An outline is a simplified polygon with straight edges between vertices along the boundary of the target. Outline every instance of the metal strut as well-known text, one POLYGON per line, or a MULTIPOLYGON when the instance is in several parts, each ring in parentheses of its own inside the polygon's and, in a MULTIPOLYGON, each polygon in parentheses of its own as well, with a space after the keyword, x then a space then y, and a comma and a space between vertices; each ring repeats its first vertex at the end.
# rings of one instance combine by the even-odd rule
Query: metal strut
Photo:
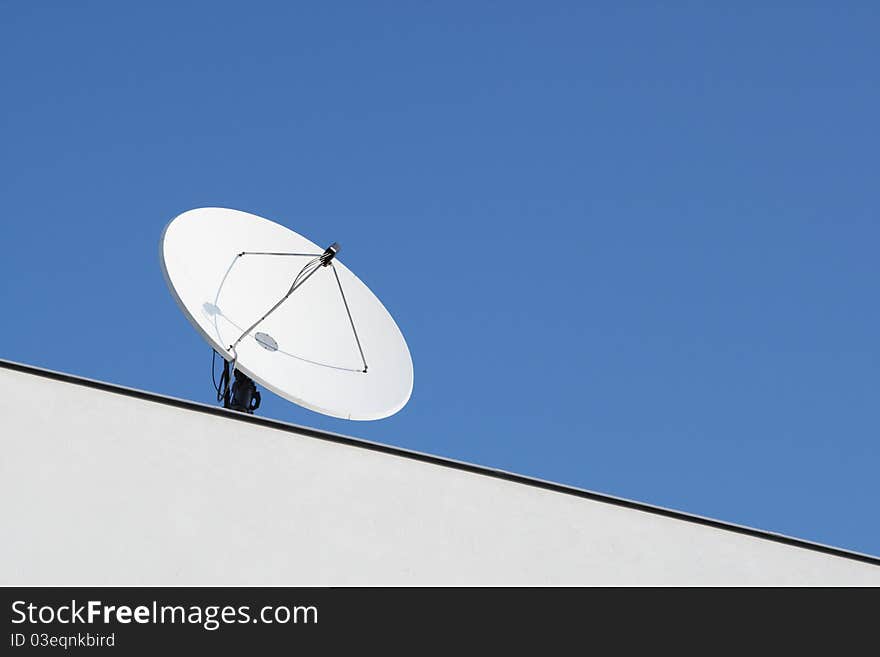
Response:
POLYGON ((366 373, 368 369, 361 343, 346 298, 337 272, 335 266, 331 264, 333 271, 349 320, 360 354, 364 368, 362 372, 366 373))
POLYGON ((315 261, 313 260, 303 268, 297 276, 288 292, 274 305, 254 323, 242 333, 238 339, 228 349, 235 354, 235 349, 246 336, 281 305, 307 280, 317 271, 318 266, 315 266, 300 280, 303 273, 315 261))
POLYGON ((340 249, 339 243, 334 242, 321 254, 313 254, 274 252, 240 252, 237 257, 249 255, 288 256, 313 257, 298 273, 287 293, 238 337, 227 349, 234 355, 232 361, 225 361, 219 385, 215 382, 218 401, 223 401, 224 407, 247 413, 253 413, 260 405, 260 395, 252 379, 242 372, 236 370, 237 354, 237 345, 261 323, 275 311, 320 268, 330 266, 334 274, 363 364, 363 372, 366 373, 368 368, 359 336, 337 271, 332 262, 340 249))
MULTIPOLYGON (((341 247, 338 243, 334 242, 321 254, 316 256, 304 266, 296 276, 292 285, 288 292, 262 316, 240 335, 238 339, 228 348, 237 359, 236 348, 246 336, 279 307, 300 287, 321 267, 329 266, 341 247), (303 275, 308 270, 310 271, 303 275)), ((241 252, 239 256, 248 254, 267 255, 307 255, 305 254, 292 254, 261 252, 241 252)))
POLYGON ((290 256, 313 257, 319 257, 323 254, 290 253, 286 252, 251 252, 243 251, 238 254, 238 258, 245 255, 258 255, 281 256, 290 256))

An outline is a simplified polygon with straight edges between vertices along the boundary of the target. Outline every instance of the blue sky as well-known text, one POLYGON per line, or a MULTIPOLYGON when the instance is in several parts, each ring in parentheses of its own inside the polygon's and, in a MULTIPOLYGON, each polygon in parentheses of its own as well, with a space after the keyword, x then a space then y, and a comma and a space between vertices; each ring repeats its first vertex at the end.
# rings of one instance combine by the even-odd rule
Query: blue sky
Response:
POLYGON ((408 338, 416 373, 413 398, 398 416, 374 423, 348 423, 321 416, 266 394, 261 414, 880 555, 876 506, 880 497, 879 306, 880 243, 878 5, 871 3, 741 3, 725 10, 700 3, 226 3, 8 2, 0 2, 0 181, 4 254, 0 260, 0 357, 210 403, 210 350, 182 316, 166 290, 156 256, 159 234, 171 217, 196 206, 228 206, 264 215, 321 242, 341 241, 344 261, 381 297, 408 338))

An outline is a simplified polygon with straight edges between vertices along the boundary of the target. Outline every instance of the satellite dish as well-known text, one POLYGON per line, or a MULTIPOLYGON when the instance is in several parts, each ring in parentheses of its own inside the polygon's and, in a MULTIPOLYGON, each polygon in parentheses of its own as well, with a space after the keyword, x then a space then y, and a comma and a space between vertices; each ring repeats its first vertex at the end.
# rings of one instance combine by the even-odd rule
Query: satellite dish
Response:
POLYGON ((338 243, 324 249, 288 228, 255 215, 227 208, 198 208, 179 215, 165 227, 160 242, 160 262, 168 288, 188 320, 223 359, 225 375, 218 386, 218 397, 229 407, 252 413, 260 403, 253 381, 296 404, 330 416, 354 420, 376 420, 395 414, 408 402, 413 386, 413 365, 406 342, 391 315, 368 287, 337 258, 338 243), (232 372, 237 378, 229 390, 232 372))

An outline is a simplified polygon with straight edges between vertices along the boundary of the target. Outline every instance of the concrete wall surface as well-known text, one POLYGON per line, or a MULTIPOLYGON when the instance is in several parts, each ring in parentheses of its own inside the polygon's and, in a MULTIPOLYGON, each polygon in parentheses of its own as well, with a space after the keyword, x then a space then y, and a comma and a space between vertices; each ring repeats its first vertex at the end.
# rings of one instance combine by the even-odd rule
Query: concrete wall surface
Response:
POLYGON ((0 545, 0 584, 9 585, 353 585, 552 584, 623 585, 880 585, 880 561, 846 554, 658 512, 491 474, 344 440, 324 439, 317 432, 269 421, 247 421, 194 404, 167 402, 148 393, 137 395, 6 366, 0 367, 0 507, 3 529, 0 545))

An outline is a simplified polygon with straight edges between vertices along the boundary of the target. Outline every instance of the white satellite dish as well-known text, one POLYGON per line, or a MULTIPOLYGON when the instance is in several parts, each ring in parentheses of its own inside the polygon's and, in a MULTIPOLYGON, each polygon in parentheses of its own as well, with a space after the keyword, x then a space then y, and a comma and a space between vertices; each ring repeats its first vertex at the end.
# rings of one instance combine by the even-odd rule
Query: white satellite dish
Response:
POLYGON ((160 241, 160 262, 168 287, 187 319, 225 361, 225 391, 223 377, 217 393, 227 406, 251 413, 255 407, 249 394, 236 406, 235 387, 249 378, 292 402, 330 416, 355 420, 376 420, 395 414, 408 402, 413 386, 413 366, 408 347, 395 321, 372 291, 336 257, 338 243, 325 249, 285 227, 255 215, 227 208, 198 208, 179 215, 166 226, 160 241), (230 365, 237 378, 229 394, 230 365))

